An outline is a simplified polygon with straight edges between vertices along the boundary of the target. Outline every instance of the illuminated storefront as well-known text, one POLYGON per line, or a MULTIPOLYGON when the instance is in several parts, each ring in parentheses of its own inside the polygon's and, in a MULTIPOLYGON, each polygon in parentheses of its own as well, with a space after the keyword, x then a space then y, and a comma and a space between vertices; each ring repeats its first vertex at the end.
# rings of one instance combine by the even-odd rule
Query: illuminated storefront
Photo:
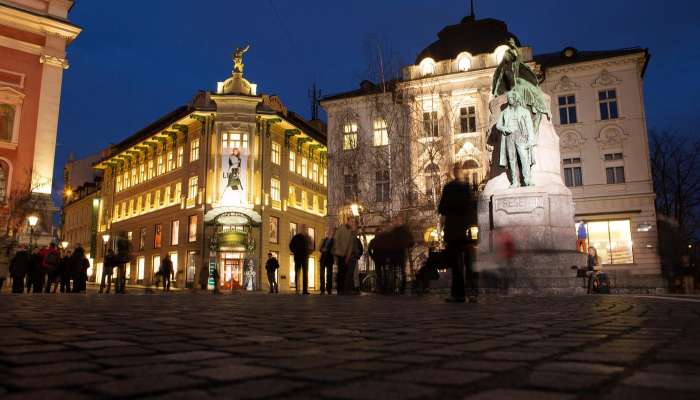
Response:
MULTIPOLYGON (((634 263, 632 234, 630 220, 605 220, 601 221, 584 221, 584 225, 587 233, 587 248, 595 248, 600 259, 601 264, 630 264, 634 263)), ((575 224, 577 233, 581 222, 575 224)))

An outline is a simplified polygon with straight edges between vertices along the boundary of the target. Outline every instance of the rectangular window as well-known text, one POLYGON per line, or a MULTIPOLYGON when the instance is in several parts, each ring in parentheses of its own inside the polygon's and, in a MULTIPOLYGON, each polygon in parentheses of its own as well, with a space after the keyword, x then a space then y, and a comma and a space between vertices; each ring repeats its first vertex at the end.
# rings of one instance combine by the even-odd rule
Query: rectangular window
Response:
POLYGON ((605 161, 609 161, 622 160, 623 158, 623 153, 617 152, 619 153, 609 153, 604 155, 604 159, 605 161))
POLYGON ((581 159, 577 157, 575 158, 568 158, 563 160, 564 170, 564 175, 565 185, 568 187, 575 187, 583 185, 582 178, 581 159))
POLYGON ((560 122, 561 125, 577 123, 577 117, 575 95, 568 95, 564 96, 559 96, 558 99, 560 122))
POLYGON ((423 112, 423 133, 425 137, 439 137, 437 111, 430 112, 423 112))
POLYGON ((323 168, 323 175, 322 184, 325 186, 327 186, 327 168, 323 168))
POLYGON ((358 127, 356 122, 350 122, 343 125, 343 150, 349 150, 357 148, 357 141, 358 137, 357 133, 358 131, 358 127))
POLYGON ((135 212, 137 215, 141 213, 142 211, 142 196, 139 196, 137 199, 136 204, 136 208, 135 212))
POLYGON ((388 202, 390 198, 390 175, 388 170, 381 170, 375 172, 375 200, 378 202, 388 202))
POLYGON ((224 149, 232 149, 236 148, 240 149, 244 149, 248 147, 248 135, 244 133, 222 133, 222 145, 224 149))
POLYGON ((159 255, 154 255, 152 258, 152 266, 153 280, 155 280, 155 274, 159 271, 161 262, 160 257, 159 255))
POLYGON ((178 168, 182 167, 184 159, 184 148, 183 146, 179 146, 178 148, 177 146, 177 168, 178 168))
POLYGON ((192 199, 196 197, 198 193, 198 176, 193 176, 189 178, 188 191, 188 199, 192 199))
POLYGON ((144 226, 140 231, 139 244, 139 251, 143 251, 145 248, 146 238, 147 230, 144 226))
POLYGON ((140 255, 137 259, 137 279, 142 282, 145 278, 145 257, 141 256, 140 255))
POLYGON ((624 166, 618 166, 614 167, 606 167, 606 176, 607 184, 616 184, 625 182, 624 170, 624 166))
POLYGON ((190 144, 190 156, 189 160, 190 162, 199 160, 199 139, 193 139, 190 144))
POLYGON ((173 220, 171 223, 171 246, 175 246, 179 245, 179 220, 173 220))
POLYGON ((195 242, 197 239, 198 225, 197 227, 198 221, 197 215, 191 215, 188 219, 188 242, 195 242))
POLYGON ((143 182, 147 181, 146 180, 146 167, 144 163, 140 163, 139 168, 140 181, 143 182))
POLYGON ((271 197, 273 201, 280 201, 280 183, 279 179, 273 178, 271 180, 271 197))
POLYGON ((296 154, 294 151, 290 151, 289 154, 289 169, 291 172, 295 172, 296 168, 296 154))
POLYGON ((476 115, 475 106, 469 106, 460 108, 460 133, 467 133, 476 132, 476 115))
POLYGON ((177 202, 181 202, 182 192, 181 182, 178 182, 175 184, 174 199, 177 202))
POLYGON ((616 89, 607 89, 605 90, 599 91, 599 95, 598 98, 599 102, 600 116, 601 120, 617 119, 619 117, 618 112, 618 105, 616 93, 616 89))
POLYGON ((158 164, 157 169, 157 175, 159 176, 163 174, 164 174, 165 170, 164 163, 164 156, 161 154, 157 159, 158 164))
POLYGON ((353 201, 357 195, 359 195, 358 185, 357 174, 348 174, 344 176, 344 195, 345 201, 353 201))
POLYGON ((123 175, 124 179, 124 186, 125 188, 129 188, 130 186, 130 176, 128 171, 125 171, 123 175))
POLYGON ((278 232, 279 224, 279 218, 270 215, 269 220, 269 242, 273 244, 278 244, 279 242, 279 236, 278 232))
MULTIPOLYGON (((634 262, 633 257, 633 245, 631 235, 631 225, 629 220, 607 220, 603 221, 591 221, 585 222, 586 231, 588 234, 588 246, 595 248, 601 263, 602 264, 629 264, 634 262)), ((576 230, 579 224, 577 222, 576 230)))
POLYGON ((296 202, 296 196, 295 187, 291 185, 290 185, 288 189, 288 202, 292 205, 294 205, 296 202))
POLYGON ((148 161, 148 178, 149 180, 153 178, 155 174, 154 159, 153 161, 152 159, 148 161))
POLYGON ((298 233, 298 226, 296 223, 290 222, 289 225, 289 235, 290 239, 295 235, 298 233))
POLYGON ((373 121, 373 146, 385 146, 389 144, 388 135, 387 122, 382 118, 375 118, 373 121))
POLYGON ((277 165, 280 165, 281 161, 281 145, 275 142, 272 142, 271 147, 271 162, 277 165))
POLYGON ((315 249, 315 229, 311 227, 307 227, 307 234, 310 240, 311 248, 314 249, 315 249))
POLYGON ((155 191, 154 196, 154 201, 153 208, 155 209, 159 208, 160 204, 161 204, 160 193, 160 189, 159 189, 155 191))
POLYGON ((173 251, 168 253, 169 256, 173 266, 173 273, 171 276, 171 280, 174 281, 177 279, 177 271, 179 266, 178 257, 178 253, 177 251, 173 251))
POLYGON ((151 193, 147 193, 145 197, 145 202, 144 207, 146 211, 150 210, 151 208, 151 193))
POLYGON ((154 227, 154 237, 153 248, 156 249, 161 248, 162 242, 162 225, 157 223, 154 227))
POLYGON ((169 185, 165 187, 162 202, 168 205, 171 203, 171 189, 170 185, 169 185))
POLYGON ((313 205, 312 205, 314 210, 316 210, 320 211, 319 204, 319 198, 317 195, 313 195, 313 205))
POLYGON ((318 182, 319 174, 319 168, 317 163, 316 162, 312 162, 312 167, 310 179, 315 182, 318 182))
POLYGON ((186 282, 188 287, 192 287, 195 279, 196 271, 196 251, 189 251, 187 254, 187 261, 186 282))
POLYGON ((307 208, 308 207, 307 200, 307 195, 306 191, 302 190, 301 193, 301 205, 303 208, 307 208))
POLYGON ((291 288, 295 288, 296 286, 296 274, 294 260, 294 256, 290 254, 289 257, 289 287, 291 288))
POLYGON ((166 171, 172 171, 174 168, 174 156, 172 148, 167 152, 167 167, 166 171))
POLYGON ((116 189, 118 192, 122 190, 122 177, 121 175, 117 175, 116 178, 116 189))
POLYGON ((308 175, 308 160, 306 157, 302 157, 301 160, 301 175, 306 178, 308 175))
POLYGON ((126 213, 129 215, 133 215, 134 211, 134 200, 133 198, 129 200, 128 212, 126 213))
POLYGON ((131 170, 131 177, 132 185, 136 185, 139 183, 138 178, 139 177, 137 169, 135 165, 131 170))

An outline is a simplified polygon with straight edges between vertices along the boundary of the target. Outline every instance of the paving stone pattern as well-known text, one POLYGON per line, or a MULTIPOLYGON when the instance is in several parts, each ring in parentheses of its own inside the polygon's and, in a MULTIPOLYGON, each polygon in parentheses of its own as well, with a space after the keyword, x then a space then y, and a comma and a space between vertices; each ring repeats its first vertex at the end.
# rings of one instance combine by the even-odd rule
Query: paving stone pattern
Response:
POLYGON ((87 295, 0 295, 0 399, 78 399, 101 398, 205 399, 216 398, 249 399, 268 398, 303 399, 471 399, 475 400, 524 399, 700 399, 700 302, 617 296, 539 297, 483 297, 478 304, 444 304, 439 297, 305 296, 254 294, 210 295, 202 293, 101 295, 91 293, 87 295))

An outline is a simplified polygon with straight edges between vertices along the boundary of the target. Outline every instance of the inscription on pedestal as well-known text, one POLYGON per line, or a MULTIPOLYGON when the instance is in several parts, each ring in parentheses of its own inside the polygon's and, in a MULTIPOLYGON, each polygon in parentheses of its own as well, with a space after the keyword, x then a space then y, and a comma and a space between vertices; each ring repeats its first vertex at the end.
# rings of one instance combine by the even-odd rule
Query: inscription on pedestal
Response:
POLYGON ((513 197, 499 198, 495 199, 495 211, 502 211, 508 214, 532 213, 536 208, 544 208, 545 204, 545 198, 542 196, 530 196, 526 197, 513 197))

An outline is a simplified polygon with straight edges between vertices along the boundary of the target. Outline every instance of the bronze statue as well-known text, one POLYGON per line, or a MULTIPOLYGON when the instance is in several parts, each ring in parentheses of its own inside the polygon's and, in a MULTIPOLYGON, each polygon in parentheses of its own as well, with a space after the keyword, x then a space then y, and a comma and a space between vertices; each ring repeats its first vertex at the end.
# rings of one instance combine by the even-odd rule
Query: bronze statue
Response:
POLYGON ((234 69, 233 73, 242 73, 243 71, 244 64, 243 63, 243 55, 249 50, 250 46, 251 45, 247 45, 243 48, 236 48, 233 55, 234 69))
POLYGON ((509 91, 514 90, 518 92, 523 106, 527 107, 534 116, 533 118, 535 137, 536 139, 539 132, 539 127, 542 115, 546 115, 548 119, 552 118, 548 103, 545 99, 539 85, 538 79, 534 72, 523 62, 522 56, 513 38, 507 42, 508 48, 504 54, 502 59, 494 74, 492 85, 492 92, 494 96, 498 96, 509 91))
POLYGON ((500 147, 500 166, 508 166, 511 177, 511 188, 519 187, 521 174, 525 186, 532 186, 531 175, 531 168, 534 163, 533 148, 537 142, 530 111, 523 105, 518 90, 512 90, 507 93, 508 105, 501 113, 495 127, 503 134, 500 147))

